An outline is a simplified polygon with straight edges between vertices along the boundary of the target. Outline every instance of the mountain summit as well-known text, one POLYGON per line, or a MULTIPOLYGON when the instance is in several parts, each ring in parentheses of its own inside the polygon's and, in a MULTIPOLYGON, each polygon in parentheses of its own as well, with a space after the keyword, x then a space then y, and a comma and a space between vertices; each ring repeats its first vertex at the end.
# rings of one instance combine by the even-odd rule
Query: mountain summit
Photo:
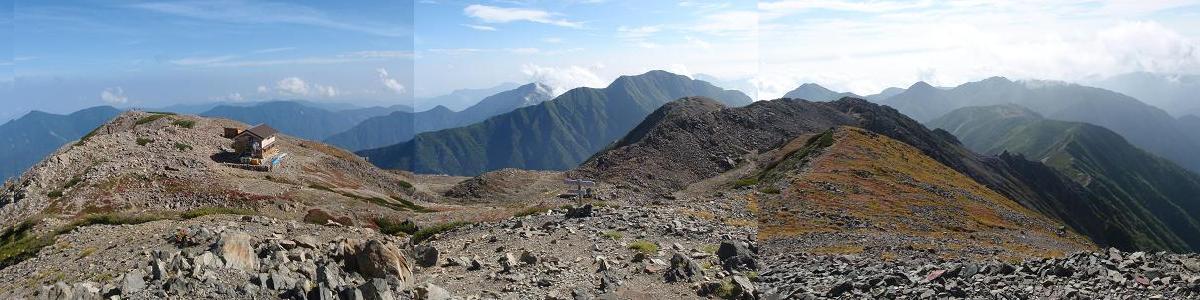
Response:
POLYGON ((782 98, 802 99, 812 101, 832 101, 846 97, 852 97, 861 98, 860 96, 847 92, 838 93, 814 83, 805 83, 797 88, 785 94, 782 98))
POLYGON ((636 76, 621 76, 605 88, 575 88, 552 100, 499 115, 469 126, 419 134, 411 141, 386 147, 356 152, 380 167, 408 170, 419 173, 438 173, 460 175, 474 175, 503 168, 516 168, 546 170, 564 170, 575 166, 597 151, 624 135, 651 112, 669 101, 684 97, 695 96, 708 97, 732 106, 748 105, 752 100, 740 92, 720 89, 706 82, 663 71, 652 71, 636 76))

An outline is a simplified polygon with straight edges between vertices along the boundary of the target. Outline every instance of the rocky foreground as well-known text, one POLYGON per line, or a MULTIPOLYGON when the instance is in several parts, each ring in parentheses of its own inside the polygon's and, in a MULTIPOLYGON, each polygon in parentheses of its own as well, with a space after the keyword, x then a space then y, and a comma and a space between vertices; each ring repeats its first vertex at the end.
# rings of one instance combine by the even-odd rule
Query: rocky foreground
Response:
POLYGON ((1082 252, 1059 258, 1042 259, 1013 263, 994 261, 945 261, 929 257, 901 258, 885 261, 875 258, 848 256, 816 256, 793 253, 773 255, 765 271, 759 277, 764 299, 866 298, 885 299, 906 298, 910 299, 959 298, 984 299, 1195 299, 1200 296, 1200 256, 1161 253, 1125 252, 1110 248, 1105 252, 1088 253, 1082 252))
POLYGON ((760 299, 966 298, 975 299, 1194 299, 1200 296, 1200 255, 1110 251, 1012 263, 996 261, 945 261, 932 254, 883 258, 782 252, 762 248, 752 238, 754 228, 736 225, 736 219, 709 220, 705 211, 679 207, 587 207, 543 210, 497 222, 466 225, 437 234, 414 246, 408 240, 357 227, 321 226, 258 216, 212 216, 183 221, 158 221, 135 225, 100 225, 84 227, 65 235, 34 258, 3 269, 4 299, 157 299, 162 298, 287 299, 695 299, 699 298, 760 299), (46 277, 58 280, 52 285, 22 285, 46 277), (67 267, 56 272, 39 267, 47 265, 67 267))

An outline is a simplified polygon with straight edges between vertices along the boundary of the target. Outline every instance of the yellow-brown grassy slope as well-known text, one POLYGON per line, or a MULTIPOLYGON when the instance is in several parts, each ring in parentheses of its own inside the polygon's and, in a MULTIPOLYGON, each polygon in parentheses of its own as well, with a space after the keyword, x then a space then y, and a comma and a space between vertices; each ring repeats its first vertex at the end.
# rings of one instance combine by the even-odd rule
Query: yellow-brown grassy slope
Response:
POLYGON ((1032 211, 926 156, 911 146, 884 136, 853 127, 842 127, 814 136, 800 138, 781 149, 778 159, 770 162, 753 177, 739 180, 737 185, 753 185, 759 192, 751 194, 762 207, 759 222, 759 238, 769 244, 786 243, 785 249, 818 253, 859 253, 888 256, 901 251, 927 252, 946 257, 997 257, 1005 259, 1060 255, 1064 253, 1095 248, 1088 240, 1062 228, 1060 224, 1032 211))
POLYGON ((120 115, 77 142, 66 145, 0 191, 0 223, 13 224, 30 219, 70 221, 98 214, 121 214, 154 217, 174 217, 183 212, 214 212, 213 207, 235 208, 244 213, 256 213, 323 224, 328 219, 338 219, 346 225, 371 226, 378 217, 401 218, 426 209, 420 193, 415 193, 404 175, 379 170, 353 154, 324 144, 280 135, 275 143, 281 152, 289 154, 280 166, 269 173, 232 168, 220 163, 230 158, 221 154, 230 147, 231 140, 221 136, 224 127, 248 127, 235 121, 180 115, 132 111, 120 115))

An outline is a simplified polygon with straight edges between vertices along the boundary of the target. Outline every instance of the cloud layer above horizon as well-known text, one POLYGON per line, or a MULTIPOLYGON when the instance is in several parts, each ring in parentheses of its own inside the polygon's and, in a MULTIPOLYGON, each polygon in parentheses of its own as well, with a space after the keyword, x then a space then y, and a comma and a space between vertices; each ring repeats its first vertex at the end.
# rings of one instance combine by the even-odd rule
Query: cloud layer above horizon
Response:
POLYGON ((485 88, 508 82, 543 82, 559 93, 578 86, 603 87, 619 76, 660 69, 709 80, 724 87, 740 89, 761 100, 777 97, 807 81, 836 90, 870 95, 888 87, 905 87, 919 80, 945 87, 992 76, 1089 82, 1125 73, 1200 74, 1200 4, 1194 1, 1108 1, 1074 0, 1036 1, 912 1, 778 0, 768 1, 504 0, 445 0, 297 3, 231 0, 215 2, 172 1, 92 2, 71 5, 19 0, 0 16, 0 37, 14 42, 0 58, 0 93, 6 92, 7 109, 65 112, 87 106, 107 104, 141 107, 158 107, 181 103, 294 99, 374 105, 408 103, 415 97, 435 96, 466 88, 485 88))

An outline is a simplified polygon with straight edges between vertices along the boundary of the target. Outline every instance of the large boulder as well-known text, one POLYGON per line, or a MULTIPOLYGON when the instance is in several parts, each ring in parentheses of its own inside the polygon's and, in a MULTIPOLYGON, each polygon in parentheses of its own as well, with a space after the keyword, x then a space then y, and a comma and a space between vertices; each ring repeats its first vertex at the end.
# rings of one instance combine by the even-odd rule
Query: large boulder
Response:
POLYGON ((759 269, 758 261, 755 253, 750 249, 746 243, 742 242, 722 242, 716 253, 723 267, 727 270, 732 271, 736 270, 740 271, 755 270, 759 269))
POLYGON ((675 253, 671 259, 671 266, 664 275, 664 279, 668 282, 681 282, 685 281, 689 282, 693 281, 693 278, 702 274, 702 270, 696 262, 687 256, 680 253, 675 253))
POLYGON ((439 259, 439 251, 435 247, 427 245, 423 245, 421 246, 417 246, 414 250, 414 256, 418 264, 422 267, 428 268, 436 265, 439 259))
POLYGON ((259 263, 251 245, 251 239, 249 235, 243 232, 233 231, 226 231, 221 234, 216 245, 216 249, 217 255, 223 259, 227 268, 234 268, 246 271, 254 271, 258 269, 259 263))
POLYGON ((366 278, 384 278, 393 277, 406 286, 413 278, 410 265, 401 250, 394 245, 377 240, 370 240, 360 245, 359 245, 353 255, 348 260, 351 268, 366 278))

